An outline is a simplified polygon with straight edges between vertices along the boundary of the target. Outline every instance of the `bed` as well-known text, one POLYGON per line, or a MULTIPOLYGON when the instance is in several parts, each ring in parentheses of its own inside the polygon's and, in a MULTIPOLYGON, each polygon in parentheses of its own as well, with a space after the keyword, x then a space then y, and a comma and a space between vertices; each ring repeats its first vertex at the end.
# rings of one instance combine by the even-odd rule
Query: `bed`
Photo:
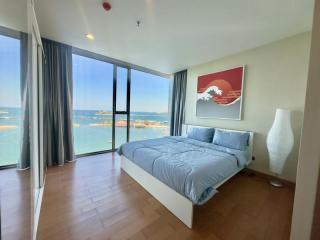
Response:
POLYGON ((200 205, 205 203, 218 192, 217 188, 244 168, 250 164, 252 157, 253 132, 229 130, 224 129, 223 131, 243 133, 248 133, 248 143, 244 151, 224 147, 213 144, 192 139, 186 137, 187 133, 194 128, 207 128, 193 125, 183 125, 183 133, 181 137, 169 137, 133 142, 122 145, 117 151, 121 156, 121 168, 126 172, 167 208, 186 225, 192 229, 193 205, 200 205))

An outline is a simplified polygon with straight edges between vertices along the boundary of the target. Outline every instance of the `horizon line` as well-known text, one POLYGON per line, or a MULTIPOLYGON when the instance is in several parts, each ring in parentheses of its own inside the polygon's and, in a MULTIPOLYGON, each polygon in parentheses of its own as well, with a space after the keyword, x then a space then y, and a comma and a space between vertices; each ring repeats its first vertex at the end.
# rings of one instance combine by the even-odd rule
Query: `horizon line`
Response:
MULTIPOLYGON (((108 112, 112 113, 113 112, 112 110, 108 110, 94 109, 71 109, 74 111, 91 111, 104 112, 108 112)), ((164 112, 147 111, 143 111, 144 110, 140 111, 130 111, 133 113, 151 113, 164 114, 169 113, 169 110, 164 112)), ((0 106, 0 110, 2 107, 2 109, 6 109, 11 108, 21 109, 23 107, 13 106, 0 106)))

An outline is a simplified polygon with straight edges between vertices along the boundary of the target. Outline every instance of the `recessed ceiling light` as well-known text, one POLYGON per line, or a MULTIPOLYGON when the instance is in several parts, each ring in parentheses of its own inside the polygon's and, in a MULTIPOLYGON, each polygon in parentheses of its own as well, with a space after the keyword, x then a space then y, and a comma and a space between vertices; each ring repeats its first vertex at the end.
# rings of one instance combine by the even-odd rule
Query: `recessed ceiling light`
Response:
POLYGON ((92 34, 88 33, 85 35, 87 39, 92 40, 96 39, 95 38, 92 34))

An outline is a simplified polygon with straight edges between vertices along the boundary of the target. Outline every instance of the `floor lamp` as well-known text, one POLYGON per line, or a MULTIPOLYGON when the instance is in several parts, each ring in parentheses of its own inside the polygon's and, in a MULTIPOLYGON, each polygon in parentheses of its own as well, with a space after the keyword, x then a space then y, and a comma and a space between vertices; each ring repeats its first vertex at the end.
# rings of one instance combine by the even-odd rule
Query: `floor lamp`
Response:
MULTIPOLYGON (((294 142, 294 138, 291 126, 290 110, 284 109, 276 109, 275 119, 267 137, 267 146, 268 150, 270 167, 270 171, 274 173, 278 177, 282 173, 285 162, 288 156, 292 150, 294 142)), ((279 180, 275 179, 270 181, 270 184, 276 187, 282 187, 283 185, 279 180)))

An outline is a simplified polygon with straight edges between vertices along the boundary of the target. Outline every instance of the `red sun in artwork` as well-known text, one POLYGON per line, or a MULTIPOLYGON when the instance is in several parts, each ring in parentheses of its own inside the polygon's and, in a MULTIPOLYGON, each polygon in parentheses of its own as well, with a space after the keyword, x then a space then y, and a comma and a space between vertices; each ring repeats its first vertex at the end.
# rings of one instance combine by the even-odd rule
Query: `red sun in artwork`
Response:
POLYGON ((215 96, 220 97, 227 96, 227 95, 231 90, 232 92, 232 87, 230 83, 222 79, 218 79, 213 81, 209 84, 209 88, 211 86, 217 86, 221 91, 222 89, 222 94, 220 96, 218 95, 215 96))
POLYGON ((231 84, 227 81, 222 79, 216 79, 209 83, 207 87, 215 86, 219 88, 222 92, 222 94, 221 95, 217 94, 214 94, 212 100, 218 104, 220 104, 224 105, 229 104, 233 102, 240 96, 240 91, 234 91, 231 84))

